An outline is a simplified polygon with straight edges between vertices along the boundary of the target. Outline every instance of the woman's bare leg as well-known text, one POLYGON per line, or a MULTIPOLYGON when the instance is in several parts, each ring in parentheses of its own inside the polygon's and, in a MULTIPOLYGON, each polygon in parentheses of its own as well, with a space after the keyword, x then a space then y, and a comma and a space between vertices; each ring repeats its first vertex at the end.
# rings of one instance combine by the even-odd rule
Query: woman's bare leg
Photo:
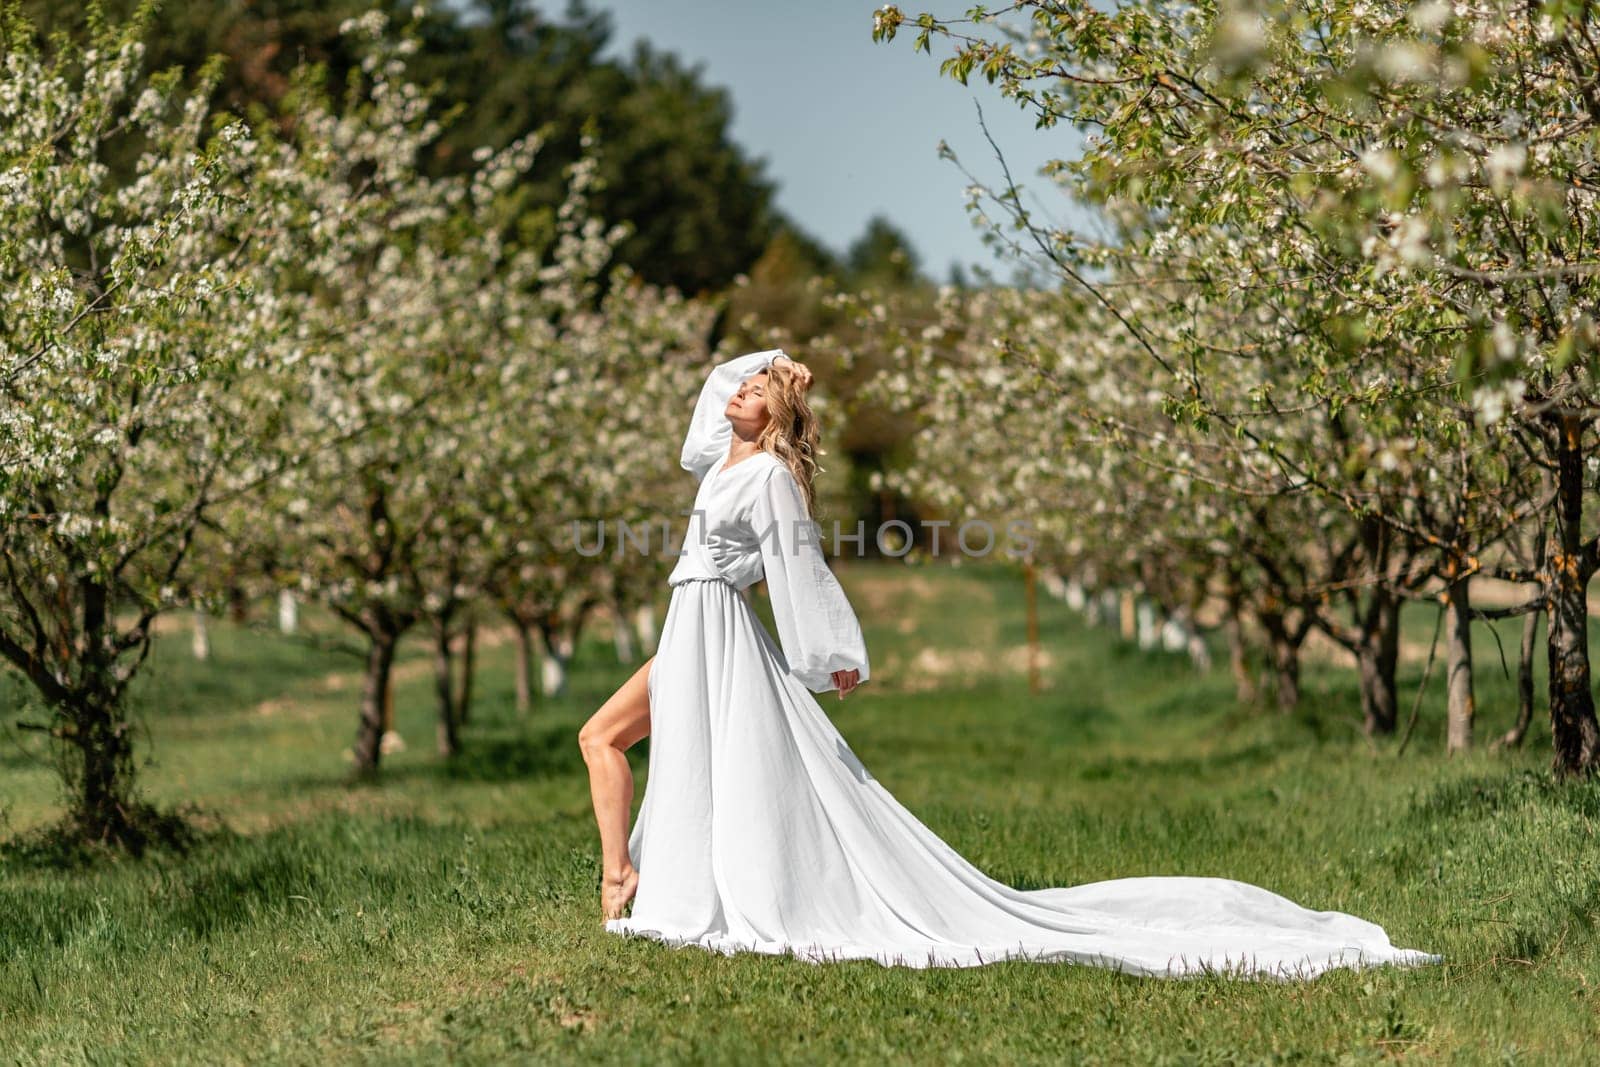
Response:
POLYGON ((590 773, 591 794, 601 840, 603 864, 602 909, 604 918, 619 918, 636 891, 638 874, 628 853, 629 816, 635 787, 625 750, 649 733, 648 673, 655 657, 651 656, 602 706, 579 731, 579 744, 590 773))

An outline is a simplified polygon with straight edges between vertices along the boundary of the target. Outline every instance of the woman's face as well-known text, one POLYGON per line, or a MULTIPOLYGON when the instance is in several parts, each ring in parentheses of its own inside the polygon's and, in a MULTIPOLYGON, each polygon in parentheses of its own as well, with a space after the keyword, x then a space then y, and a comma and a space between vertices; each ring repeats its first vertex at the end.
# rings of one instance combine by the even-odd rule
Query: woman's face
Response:
POLYGON ((725 415, 733 422, 752 434, 764 427, 768 419, 768 412, 766 404, 767 373, 763 371, 744 381, 725 409, 725 415))

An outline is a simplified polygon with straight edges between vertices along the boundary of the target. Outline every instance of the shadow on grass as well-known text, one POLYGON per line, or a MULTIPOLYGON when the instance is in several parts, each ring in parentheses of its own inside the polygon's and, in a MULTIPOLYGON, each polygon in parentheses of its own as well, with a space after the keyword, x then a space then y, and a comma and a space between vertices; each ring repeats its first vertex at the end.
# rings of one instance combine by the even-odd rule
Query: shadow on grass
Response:
POLYGON ((404 816, 356 820, 340 813, 248 836, 223 827, 210 832, 182 857, 151 854, 149 862, 136 865, 109 863, 66 879, 0 883, 0 957, 42 945, 65 947, 79 940, 94 939, 96 954, 135 951, 146 945, 166 943, 175 933, 202 939, 262 922, 263 916, 279 913, 333 914, 356 885, 363 900, 393 900, 404 885, 417 883, 416 855, 447 855, 462 844, 463 827, 404 816))
MULTIPOLYGON (((461 753, 453 759, 432 755, 415 761, 381 764, 375 776, 360 777, 348 772, 310 772, 281 779, 284 792, 293 794, 309 789, 337 787, 368 787, 381 789, 386 784, 425 781, 483 783, 498 783, 567 777, 588 772, 577 743, 576 730, 564 723, 529 730, 517 735, 479 735, 469 732, 463 736, 461 753)), ((647 738, 629 750, 630 757, 647 755, 647 738)))
POLYGON ((53 772, 53 766, 47 757, 29 752, 21 747, 19 741, 16 745, 0 748, 0 770, 14 770, 41 769, 53 772))
POLYGON ((1175 681, 1171 688, 1143 702, 1138 715, 1143 720, 1161 721, 1191 719, 1201 715, 1207 718, 1225 718, 1233 721, 1277 713, 1266 702, 1258 700, 1255 704, 1240 704, 1232 679, 1219 673, 1206 676, 1187 671, 1175 681))
POLYGON ((1248 768, 1262 767, 1282 757, 1285 751, 1281 743, 1257 742, 1247 746, 1206 755, 1159 757, 1122 756, 1103 759, 1085 764, 1078 770, 1078 779, 1086 781, 1098 781, 1124 779, 1151 780, 1174 775, 1197 777, 1248 768))
POLYGON ((1056 731, 1067 731, 1073 742, 1096 740, 1113 731, 1118 724, 1118 718, 1106 704, 1100 701, 1081 700, 1051 708, 1048 714, 1049 725, 1056 731))
POLYGON ((564 724, 514 736, 465 738, 463 752, 456 759, 438 763, 434 770, 448 780, 495 783, 541 777, 563 777, 586 772, 587 768, 578 745, 575 731, 564 724))
POLYGON ((1484 775, 1437 784, 1410 806, 1410 815, 1428 818, 1475 818, 1501 811, 1519 808, 1531 803, 1563 807, 1588 819, 1600 819, 1600 780, 1592 779, 1565 782, 1557 780, 1550 772, 1525 770, 1513 773, 1484 775))
POLYGON ((98 837, 86 831, 75 813, 69 812, 55 821, 23 832, 0 842, 0 867, 19 869, 83 871, 144 857, 148 853, 185 855, 217 837, 231 835, 215 811, 188 801, 168 810, 136 798, 125 802, 123 824, 101 829, 98 837))

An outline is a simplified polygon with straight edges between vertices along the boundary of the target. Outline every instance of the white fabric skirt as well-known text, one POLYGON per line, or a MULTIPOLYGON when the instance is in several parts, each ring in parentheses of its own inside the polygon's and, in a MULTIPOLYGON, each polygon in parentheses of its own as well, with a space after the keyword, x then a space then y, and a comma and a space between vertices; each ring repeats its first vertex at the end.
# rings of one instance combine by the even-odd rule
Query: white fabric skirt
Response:
POLYGON ((812 962, 860 959, 915 968, 975 966, 1010 959, 1091 964, 1140 975, 1169 976, 1221 973, 1282 978, 1310 977, 1332 968, 1440 962, 1441 956, 1392 946, 1382 927, 1349 914, 1312 910, 1251 884, 1211 877, 1137 877, 1040 890, 1016 890, 983 874, 903 807, 861 764, 808 688, 787 674, 781 653, 746 599, 724 580, 695 579, 674 587, 648 684, 651 708, 648 778, 628 846, 640 878, 630 917, 607 921, 606 930, 727 954, 746 952, 789 955, 812 962))

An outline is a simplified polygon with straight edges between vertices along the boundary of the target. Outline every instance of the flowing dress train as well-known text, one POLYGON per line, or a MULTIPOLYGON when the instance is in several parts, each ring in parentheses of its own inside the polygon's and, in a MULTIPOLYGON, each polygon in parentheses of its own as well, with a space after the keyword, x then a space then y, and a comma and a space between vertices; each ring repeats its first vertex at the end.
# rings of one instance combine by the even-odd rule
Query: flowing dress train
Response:
POLYGON ((856 668, 865 683, 870 667, 857 619, 822 553, 798 485, 784 464, 763 451, 724 469, 732 429, 722 412, 738 385, 781 353, 774 350, 738 357, 712 369, 693 416, 681 461, 701 482, 648 681, 651 726, 646 787, 628 844, 640 880, 629 917, 606 921, 606 930, 719 952, 786 954, 812 962, 858 959, 911 967, 974 966, 1009 959, 1087 963, 1142 975, 1176 976, 1222 972, 1276 978, 1310 977, 1334 967, 1438 963, 1440 956, 1393 946, 1382 927, 1346 913, 1310 910, 1256 885, 1213 877, 1130 877, 1060 888, 1017 890, 983 874, 899 803, 858 760, 813 695, 833 690, 832 671, 856 668), (775 643, 740 590, 765 577, 779 640, 775 643))

